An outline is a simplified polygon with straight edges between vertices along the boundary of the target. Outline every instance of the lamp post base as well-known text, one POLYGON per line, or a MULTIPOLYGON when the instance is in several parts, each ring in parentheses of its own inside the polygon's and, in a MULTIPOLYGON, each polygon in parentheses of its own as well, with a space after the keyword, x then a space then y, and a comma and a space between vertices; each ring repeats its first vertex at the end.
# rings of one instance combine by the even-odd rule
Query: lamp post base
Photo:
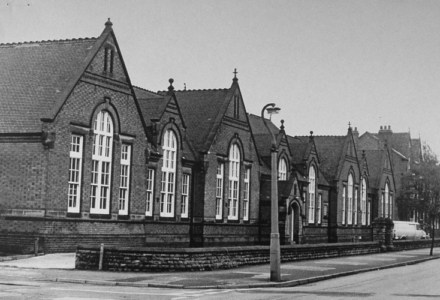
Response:
POLYGON ((280 264, 281 260, 280 255, 280 241, 279 237, 280 237, 279 233, 271 233, 270 246, 270 281, 280 281, 281 279, 280 264))

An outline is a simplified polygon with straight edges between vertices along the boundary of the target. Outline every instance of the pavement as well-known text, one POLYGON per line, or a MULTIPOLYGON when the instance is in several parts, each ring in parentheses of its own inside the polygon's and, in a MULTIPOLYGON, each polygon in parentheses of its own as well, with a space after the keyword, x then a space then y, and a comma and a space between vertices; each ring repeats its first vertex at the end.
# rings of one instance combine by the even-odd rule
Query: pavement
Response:
POLYGON ((430 248, 391 252, 384 253, 300 261, 281 263, 281 282, 269 282, 270 264, 243 267, 225 270, 186 272, 170 272, 158 273, 94 271, 75 270, 75 253, 50 254, 34 257, 24 256, 0 257, 0 272, 17 269, 34 269, 39 275, 35 277, 34 281, 44 281, 114 286, 153 287, 164 288, 197 289, 228 289, 278 287, 291 287, 338 277, 391 268, 426 262, 440 258, 440 248, 434 248, 434 256, 429 256, 430 248))

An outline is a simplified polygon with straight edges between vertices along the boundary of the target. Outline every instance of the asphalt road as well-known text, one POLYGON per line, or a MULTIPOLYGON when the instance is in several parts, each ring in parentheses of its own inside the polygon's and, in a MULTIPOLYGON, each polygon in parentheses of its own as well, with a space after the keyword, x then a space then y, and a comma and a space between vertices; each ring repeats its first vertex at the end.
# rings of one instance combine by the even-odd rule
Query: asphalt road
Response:
POLYGON ((342 277, 296 287, 286 288, 235 289, 229 290, 211 289, 201 290, 146 288, 115 286, 101 286, 67 283, 61 283, 41 281, 41 274, 40 270, 12 268, 5 267, 0 269, 0 299, 72 300, 97 299, 115 300, 120 299, 167 299, 238 299, 242 300, 253 299, 399 299, 431 299, 440 298, 440 260, 434 260, 423 263, 342 277))

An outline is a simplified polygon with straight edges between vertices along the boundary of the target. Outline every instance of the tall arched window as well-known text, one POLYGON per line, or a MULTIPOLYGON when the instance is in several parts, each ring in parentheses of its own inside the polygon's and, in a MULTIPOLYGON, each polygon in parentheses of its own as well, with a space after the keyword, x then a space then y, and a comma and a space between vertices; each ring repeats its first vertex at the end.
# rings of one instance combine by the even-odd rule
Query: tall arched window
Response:
POLYGON ((100 111, 94 121, 94 139, 92 157, 91 184, 91 213, 109 213, 109 206, 111 186, 111 169, 113 140, 113 122, 109 113, 105 111, 100 111))
POLYGON ((352 224, 353 210, 352 211, 353 205, 353 177, 351 173, 350 172, 348 179, 347 201, 348 206, 347 213, 347 224, 352 224))
POLYGON ((367 208, 366 201, 366 179, 364 178, 362 179, 361 196, 361 201, 362 219, 362 225, 366 225, 366 212, 367 208))
POLYGON ((160 212, 160 216, 167 217, 173 217, 174 215, 175 184, 176 176, 176 164, 177 142, 176 136, 172 130, 168 130, 164 132, 163 143, 163 160, 161 182, 161 189, 160 212))
POLYGON ((238 219, 238 207, 239 189, 240 167, 240 152, 237 144, 233 144, 230 148, 229 155, 229 184, 228 207, 229 208, 228 215, 228 219, 232 219, 234 220, 238 219))
POLYGON ((287 180, 287 163, 285 158, 282 158, 279 162, 278 170, 278 174, 279 180, 287 180))
POLYGON ((309 170, 309 203, 308 207, 309 215, 309 223, 314 223, 315 221, 315 190, 316 186, 315 184, 316 178, 315 169, 312 165, 309 170))
POLYGON ((389 217, 389 186, 387 182, 385 185, 385 190, 384 199, 385 203, 384 204, 384 217, 389 217))

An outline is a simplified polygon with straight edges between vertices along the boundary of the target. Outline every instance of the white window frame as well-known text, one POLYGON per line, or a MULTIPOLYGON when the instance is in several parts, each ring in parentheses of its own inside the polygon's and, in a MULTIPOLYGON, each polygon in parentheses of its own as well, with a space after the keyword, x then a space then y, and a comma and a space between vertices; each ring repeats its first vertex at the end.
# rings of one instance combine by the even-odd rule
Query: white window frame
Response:
POLYGON ((72 134, 71 137, 69 167, 68 192, 68 205, 67 212, 72 213, 80 213, 81 188, 82 173, 83 145, 83 136, 74 134, 72 134))
POLYGON ((315 186, 316 176, 315 169, 312 165, 309 169, 309 203, 308 207, 309 215, 308 222, 309 224, 314 223, 315 223, 315 204, 316 198, 315 200, 316 184, 315 186))
POLYGON ((366 212, 367 208, 366 189, 366 179, 364 178, 362 179, 361 196, 361 201, 362 219, 362 225, 366 225, 366 212))
POLYGON ((239 178, 240 180, 240 153, 238 145, 234 143, 231 145, 229 153, 229 182, 228 205, 228 220, 238 220, 238 208, 240 189, 239 178))
POLYGON ((244 221, 248 221, 249 219, 249 209, 250 189, 250 169, 246 169, 245 171, 244 178, 244 188, 243 207, 243 219, 244 221))
POLYGON ((384 209, 384 215, 385 217, 389 217, 389 186, 387 182, 385 185, 384 200, 385 198, 384 209))
POLYGON ((381 212, 380 210, 380 216, 382 217, 386 216, 384 214, 384 193, 381 194, 380 208, 381 212))
POLYGON ((224 181, 223 183, 224 177, 224 163, 219 162, 217 166, 216 183, 216 207, 215 218, 220 221, 223 217, 222 212, 223 214, 223 191, 224 181))
POLYGON ((181 217, 184 218, 188 218, 188 214, 189 206, 188 208, 189 203, 190 177, 190 175, 186 174, 182 174, 182 184, 181 203, 181 217))
POLYGON ((164 134, 163 143, 163 159, 161 183, 160 215, 162 217, 174 217, 175 188, 176 176, 176 168, 177 140, 175 135, 172 130, 166 130, 164 134))
POLYGON ((348 179, 347 198, 347 202, 348 206, 347 211, 347 224, 350 225, 354 222, 352 222, 353 214, 353 182, 354 184, 353 176, 350 172, 348 179))
POLYGON ((150 169, 147 169, 146 188, 146 208, 145 215, 147 216, 151 216, 153 215, 154 185, 155 171, 156 170, 148 168, 150 169))
POLYGON ((278 180, 283 181, 287 180, 287 163, 285 158, 281 158, 279 162, 278 171, 278 180))
POLYGON ((322 194, 318 194, 317 209, 316 208, 317 212, 317 223, 320 224, 321 224, 322 216, 322 194))
POLYGON ((371 211, 371 201, 369 200, 367 200, 367 219, 366 221, 367 225, 370 225, 371 211))
POLYGON ((130 192, 129 188, 130 186, 131 159, 131 145, 122 144, 121 149, 121 170, 120 177, 119 200, 119 215, 128 215, 129 200, 130 192))
POLYGON ((390 211, 389 216, 392 221, 393 219, 393 212, 394 212, 393 208, 394 204, 393 199, 393 195, 390 194, 390 211))
POLYGON ((111 187, 113 139, 113 122, 109 113, 105 111, 100 111, 97 115, 94 122, 94 139, 92 157, 92 172, 90 201, 91 199, 90 213, 103 214, 109 214, 110 210, 111 187))
POLYGON ((344 226, 346 222, 346 212, 345 208, 346 204, 346 186, 343 186, 342 199, 342 218, 341 222, 344 226))
POLYGON ((357 186, 355 189, 354 200, 353 207, 353 211, 354 215, 353 224, 356 225, 358 224, 358 196, 359 190, 357 186))

